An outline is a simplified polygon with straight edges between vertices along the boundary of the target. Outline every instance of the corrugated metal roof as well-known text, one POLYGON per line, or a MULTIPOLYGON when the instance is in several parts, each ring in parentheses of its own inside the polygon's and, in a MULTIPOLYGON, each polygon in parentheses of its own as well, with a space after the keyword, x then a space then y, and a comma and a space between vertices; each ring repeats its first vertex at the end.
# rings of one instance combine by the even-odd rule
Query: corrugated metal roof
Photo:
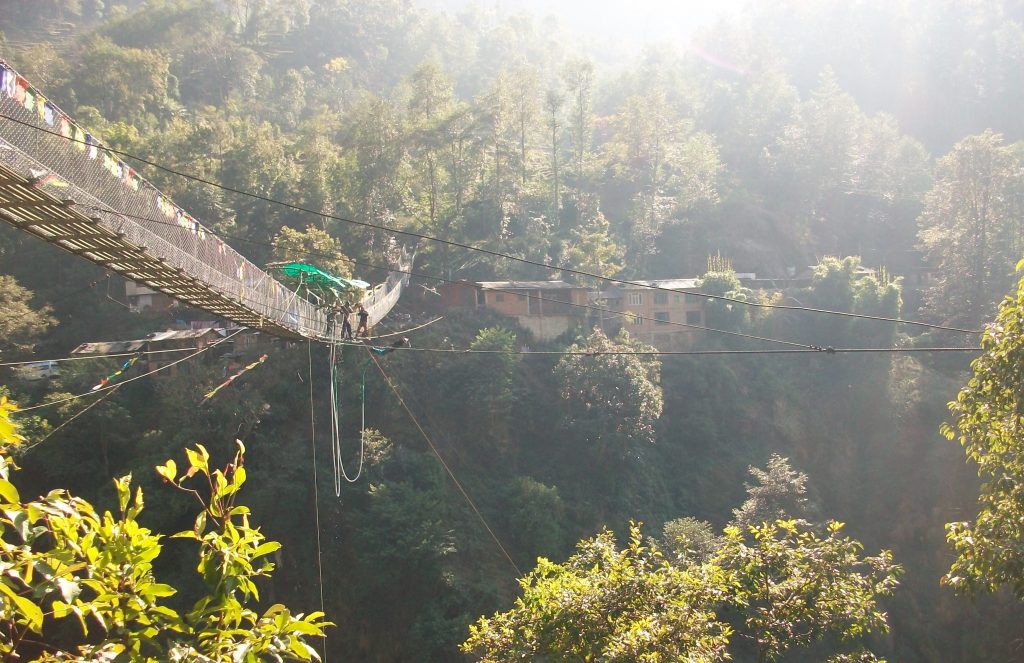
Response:
POLYGON ((510 281, 478 282, 477 285, 483 289, 571 289, 579 287, 560 280, 551 280, 547 281, 510 281))
POLYGON ((70 352, 74 355, 113 354, 128 352, 134 352, 140 350, 145 346, 146 340, 131 340, 127 341, 97 342, 83 343, 70 352))
POLYGON ((641 280, 634 281, 635 284, 621 284, 617 283, 600 292, 600 298, 614 298, 621 297, 624 291, 646 290, 653 288, 676 290, 697 291, 701 279, 697 278, 679 279, 641 280))
POLYGON ((172 340, 184 340, 198 338, 208 335, 219 335, 215 329, 211 328, 206 329, 170 330, 159 332, 155 332, 149 335, 146 340, 152 342, 156 342, 172 340))
POLYGON ((647 280, 634 280, 635 285, 631 284, 619 284, 619 287, 624 290, 630 290, 654 288, 661 288, 677 290, 691 290, 697 288, 700 279, 696 278, 679 278, 675 279, 647 280))
POLYGON ((80 344, 70 354, 77 355, 110 354, 139 351, 144 348, 148 343, 175 340, 184 340, 200 338, 206 335, 222 336, 221 330, 213 328, 191 330, 169 330, 153 333, 143 339, 139 339, 105 342, 91 342, 80 344))

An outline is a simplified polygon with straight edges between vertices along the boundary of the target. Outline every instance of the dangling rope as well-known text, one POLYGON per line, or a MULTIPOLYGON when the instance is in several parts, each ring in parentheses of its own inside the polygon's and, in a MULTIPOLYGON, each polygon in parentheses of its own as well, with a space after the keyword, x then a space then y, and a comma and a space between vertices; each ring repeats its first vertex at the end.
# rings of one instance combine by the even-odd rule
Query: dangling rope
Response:
MULTIPOLYGON (((310 401, 313 479, 315 515, 318 576, 321 612, 326 614, 323 587, 323 574, 320 519, 319 508, 318 483, 316 454, 315 417, 312 360, 312 342, 308 341, 307 346, 310 401)), ((326 640, 326 632, 324 638, 322 656, 322 662, 327 663, 326 640)))
POLYGON ((355 476, 349 476, 344 465, 341 451, 340 416, 341 403, 338 366, 340 355, 340 344, 331 343, 329 353, 330 375, 331 422, 332 444, 332 458, 334 469, 334 488, 336 497, 340 497, 341 493, 342 479, 349 483, 355 483, 360 477, 363 469, 365 454, 365 396, 363 387, 361 390, 363 426, 360 432, 360 444, 359 463, 355 476))

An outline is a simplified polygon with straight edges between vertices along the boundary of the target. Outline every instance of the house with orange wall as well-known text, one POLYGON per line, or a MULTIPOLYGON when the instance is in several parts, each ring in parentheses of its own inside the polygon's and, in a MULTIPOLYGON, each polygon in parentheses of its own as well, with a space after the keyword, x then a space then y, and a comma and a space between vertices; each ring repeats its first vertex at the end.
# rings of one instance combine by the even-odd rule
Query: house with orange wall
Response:
POLYGON ((625 328, 631 336, 664 351, 688 349, 705 323, 704 297, 677 291, 696 292, 699 282, 697 278, 682 279, 640 280, 630 284, 617 284, 601 292, 599 300, 601 306, 617 312, 602 315, 600 325, 607 334, 617 333, 619 329, 625 328))
POLYGON ((486 281, 474 282, 462 281, 447 283, 437 288, 442 308, 486 308, 514 319, 520 326, 529 331, 538 341, 550 341, 575 328, 582 326, 587 321, 589 311, 585 306, 591 306, 588 289, 559 280, 541 281, 486 281))

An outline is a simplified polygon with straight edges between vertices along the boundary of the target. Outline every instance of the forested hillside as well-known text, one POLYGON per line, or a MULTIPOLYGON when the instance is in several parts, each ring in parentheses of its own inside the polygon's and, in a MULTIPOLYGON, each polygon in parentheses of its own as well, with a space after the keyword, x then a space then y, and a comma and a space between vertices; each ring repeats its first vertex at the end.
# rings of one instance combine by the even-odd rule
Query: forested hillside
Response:
MULTIPOLYGON (((510 319, 484 308, 444 311, 444 319, 409 334, 413 350, 379 356, 346 347, 341 361, 342 453, 347 468, 359 464, 360 402, 369 428, 361 479, 332 490, 327 350, 313 343, 276 347, 265 363, 200 406, 203 395, 230 373, 221 359, 115 390, 87 410, 76 400, 14 415, 27 441, 16 454, 22 495, 64 488, 112 508, 111 479, 132 472, 150 506, 138 519, 157 533, 192 528, 195 501, 165 485, 152 468, 201 441, 223 467, 243 440, 248 481, 240 493, 264 533, 283 544, 260 598, 305 613, 326 608, 328 661, 457 661, 477 618, 510 608, 539 556, 584 573, 618 544, 620 566, 655 564, 640 547, 661 548, 665 559, 714 561, 727 569, 749 551, 728 525, 755 526, 782 516, 822 547, 858 539, 862 558, 890 550, 901 575, 880 555, 879 621, 858 642, 889 661, 1022 661, 1020 600, 1001 590, 965 598, 940 582, 955 558, 943 525, 974 518, 980 482, 960 446, 938 432, 977 353, 920 350, 979 346, 980 331, 1017 283, 1024 214, 1024 5, 1016 1, 882 0, 761 3, 696 35, 690 44, 651 44, 634 60, 609 63, 593 42, 547 17, 477 5, 452 14, 403 0, 5 0, 0 3, 0 56, 109 146, 223 186, 210 186, 138 163, 138 171, 253 262, 302 258, 338 273, 377 281, 408 230, 444 241, 420 241, 412 283, 385 331, 434 319, 440 282, 559 278, 597 291, 616 280, 697 278, 707 330, 694 335, 693 354, 660 354, 626 334, 612 336, 584 325, 554 341, 540 341, 510 319), (813 348, 914 350, 909 352, 721 353, 784 347, 765 338, 813 348), (291 208, 230 192, 223 187, 289 203, 291 208), (860 318, 812 313, 807 308, 856 313, 860 318)), ((0 229, 0 362, 62 357, 81 342, 135 338, 209 315, 198 311, 131 312, 117 277, 5 226, 0 229)), ((29 380, 9 366, 0 367, 4 393, 25 407, 85 392, 121 365, 110 359, 67 362, 51 380, 29 380)), ((736 646, 734 660, 825 660, 850 644, 828 630, 807 647, 736 646)), ((187 594, 197 592, 185 541, 167 539, 157 570, 187 594)))

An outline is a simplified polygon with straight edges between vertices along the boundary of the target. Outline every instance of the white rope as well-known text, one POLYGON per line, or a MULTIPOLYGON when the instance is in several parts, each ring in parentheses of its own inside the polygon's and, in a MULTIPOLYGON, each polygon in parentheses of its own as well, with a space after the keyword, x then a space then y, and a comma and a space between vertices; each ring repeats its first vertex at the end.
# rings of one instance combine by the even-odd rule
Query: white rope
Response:
MULTIPOLYGON (((342 480, 351 484, 358 481, 363 470, 365 457, 365 436, 361 430, 360 443, 359 462, 355 475, 350 477, 344 465, 341 448, 340 418, 341 399, 336 380, 338 358, 340 357, 340 343, 331 343, 329 353, 330 397, 331 407, 332 457, 334 468, 334 484, 335 496, 340 498, 342 485, 342 480)), ((365 399, 363 399, 363 421, 365 425, 365 399)))
POLYGON ((125 357, 137 355, 145 355, 188 352, 193 348, 179 348, 177 349, 171 349, 130 352, 103 354, 75 356, 46 359, 39 359, 19 361, 7 362, 0 363, 0 367, 12 367, 43 363, 75 361, 94 359, 125 357))
MULTIPOLYGON (((314 498, 316 533, 317 559, 321 612, 326 615, 323 588, 321 530, 319 508, 316 442, 315 431, 315 415, 312 358, 312 342, 308 340, 307 345, 309 386, 310 396, 310 410, 312 453, 314 498)), ((327 663, 326 631, 325 631, 321 663, 327 663)))

